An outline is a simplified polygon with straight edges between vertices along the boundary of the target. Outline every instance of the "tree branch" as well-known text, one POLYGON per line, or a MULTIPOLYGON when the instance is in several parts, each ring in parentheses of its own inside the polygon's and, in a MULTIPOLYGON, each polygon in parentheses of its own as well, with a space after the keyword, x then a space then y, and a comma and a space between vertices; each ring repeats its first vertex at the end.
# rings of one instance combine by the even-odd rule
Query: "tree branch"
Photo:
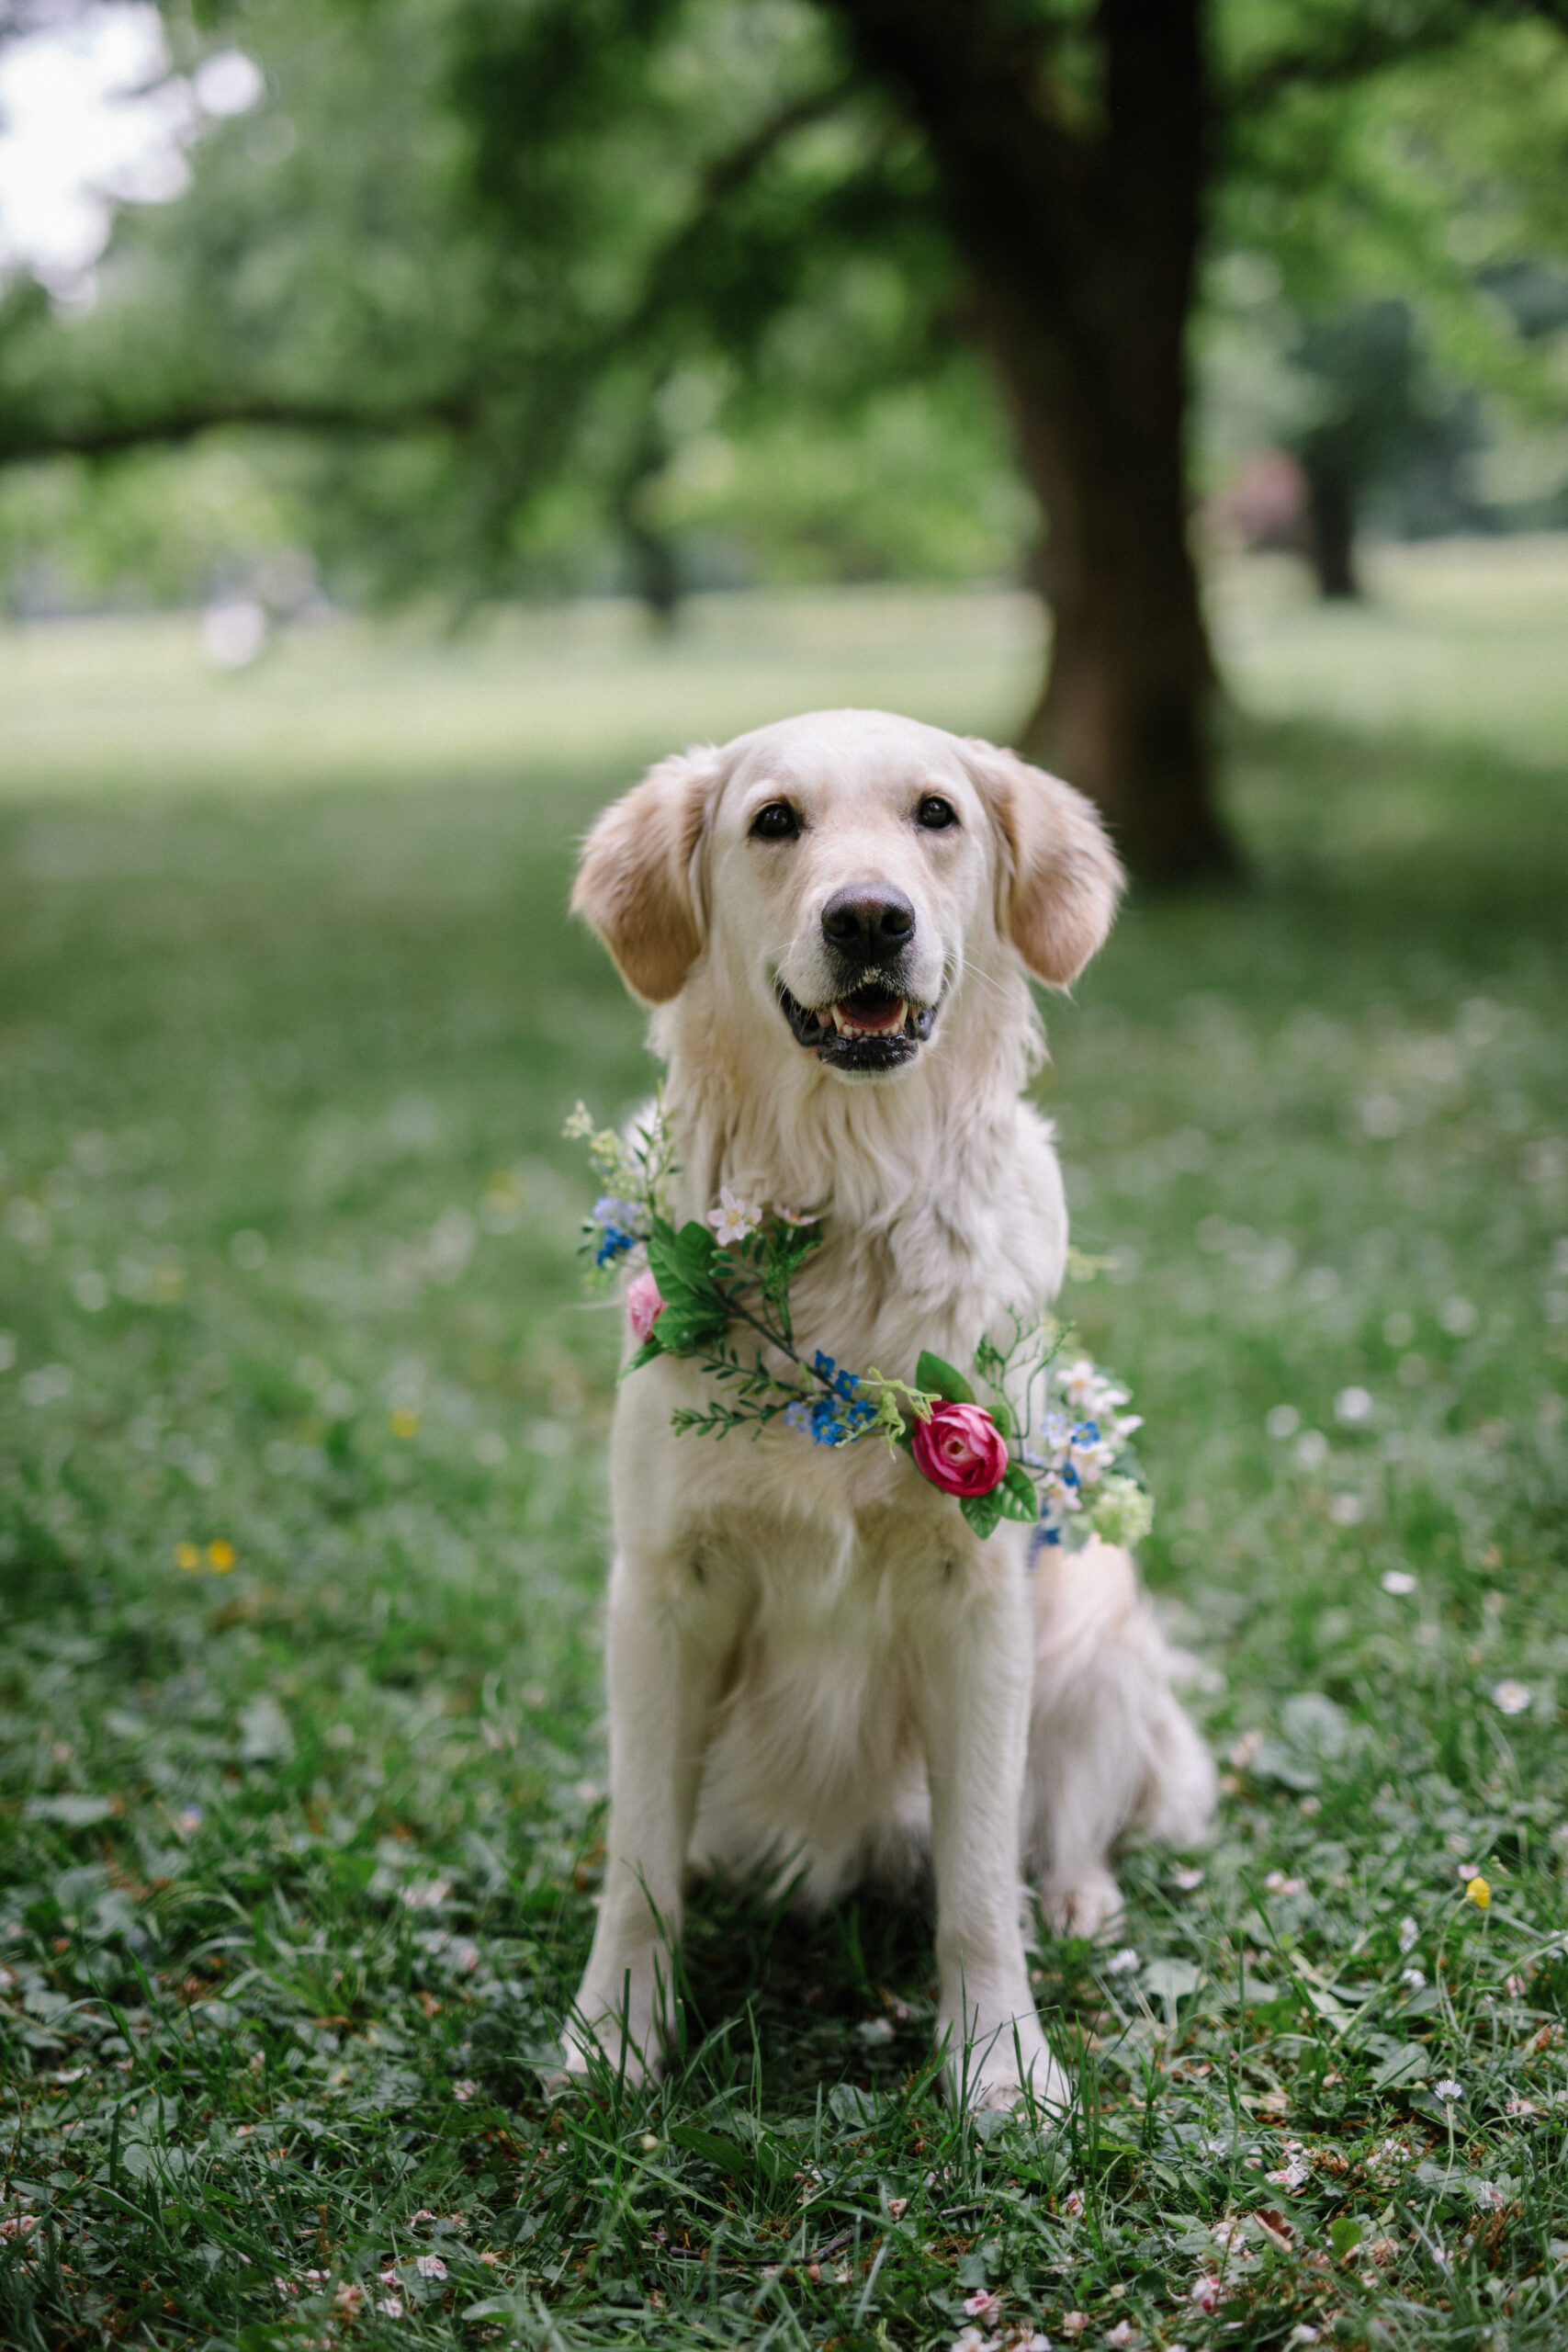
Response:
POLYGON ((125 454, 135 448, 184 444, 212 429, 238 426, 373 436, 433 427, 463 433, 477 422, 473 404, 458 399, 417 404, 405 409, 376 412, 337 403, 242 398, 183 403, 140 415, 89 418, 78 424, 54 418, 16 420, 0 410, 0 466, 64 456, 96 458, 125 454))
MULTIPOLYGON (((80 422, 63 421, 58 413, 39 416, 6 414, 0 389, 0 466, 64 456, 104 458, 142 447, 182 445, 210 430, 232 425, 367 438, 434 427, 463 435, 480 424, 482 399, 471 391, 389 410, 362 409, 349 403, 243 396, 186 401, 138 414, 88 414, 80 422)), ((795 132, 832 111, 855 87, 855 77, 848 75, 783 103, 705 170, 692 211, 654 255, 634 308, 589 349, 578 355, 577 379, 586 384, 615 352, 649 331, 674 289, 682 265, 731 200, 795 132)))
POLYGON ((832 112, 855 90, 858 77, 847 74, 829 85, 785 102, 705 169, 693 209, 651 259, 638 302, 615 335, 617 343, 628 341, 647 329, 671 291, 686 257, 698 246, 732 197, 737 196, 794 133, 832 112))
POLYGON ((1326 90, 1414 62, 1457 44, 1483 17, 1540 17, 1568 35, 1568 0, 1451 0, 1445 6, 1440 1, 1425 21, 1396 28, 1360 12, 1337 28, 1337 35, 1314 45, 1300 44, 1281 51, 1265 63, 1230 84, 1224 96, 1235 111, 1267 106, 1291 89, 1309 87, 1326 90))

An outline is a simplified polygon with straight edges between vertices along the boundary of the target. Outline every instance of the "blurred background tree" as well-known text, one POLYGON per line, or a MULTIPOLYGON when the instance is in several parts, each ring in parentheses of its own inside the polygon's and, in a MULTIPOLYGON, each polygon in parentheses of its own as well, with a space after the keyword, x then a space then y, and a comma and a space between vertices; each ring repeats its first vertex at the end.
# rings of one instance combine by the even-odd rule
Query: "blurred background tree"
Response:
MULTIPOLYGON (((189 194, 125 210, 90 288, 14 281, 0 308, 0 516, 15 603, 71 565, 92 591, 136 577, 150 594, 261 581, 283 603, 321 580, 352 599, 437 594, 459 612, 491 597, 632 584, 664 625, 685 590, 758 578, 964 577, 1028 570, 1053 615, 1049 672, 1018 740, 1096 794, 1136 866, 1168 881, 1230 870, 1209 736, 1214 677, 1190 530, 1194 497, 1222 490, 1247 453, 1274 453, 1269 518, 1217 502, 1220 527, 1300 542, 1331 594, 1353 589, 1356 525, 1368 512, 1411 526, 1562 519, 1568 12, 1557 0, 258 0, 243 9, 164 10, 169 74, 188 92, 189 194)), ((39 19, 13 5, 0 28, 24 36, 39 19)))

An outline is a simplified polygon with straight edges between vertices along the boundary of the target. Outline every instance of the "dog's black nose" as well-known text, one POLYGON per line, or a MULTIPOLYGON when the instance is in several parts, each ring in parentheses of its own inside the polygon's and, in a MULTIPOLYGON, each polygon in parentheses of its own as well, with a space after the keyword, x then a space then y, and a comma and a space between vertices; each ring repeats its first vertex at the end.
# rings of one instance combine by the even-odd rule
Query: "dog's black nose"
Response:
POLYGON ((884 962, 897 955, 910 940, 916 928, 916 910, 905 895, 888 883, 848 885, 832 895, 822 910, 821 926, 826 940, 843 958, 868 964, 884 962))

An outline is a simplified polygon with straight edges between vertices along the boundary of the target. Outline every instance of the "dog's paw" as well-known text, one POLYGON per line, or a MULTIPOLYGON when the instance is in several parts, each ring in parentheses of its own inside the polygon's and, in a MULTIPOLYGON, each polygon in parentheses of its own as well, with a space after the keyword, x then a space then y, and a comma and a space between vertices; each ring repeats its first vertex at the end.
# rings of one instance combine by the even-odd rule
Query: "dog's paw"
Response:
POLYGON ((580 2086, 597 2071, 619 2075, 629 2086, 657 2076, 660 2069, 657 2051, 651 2058, 635 2042, 625 2038, 618 2020, 604 2018, 592 2030, 574 2021, 563 2032, 563 2060, 561 2068, 547 2077, 547 2087, 560 2091, 580 2086))
POLYGON ((956 2027, 950 2023, 938 2039, 946 2054, 944 2072, 947 2093, 954 2104, 972 2111, 1010 2111, 1027 2104, 1047 2114, 1067 2107, 1071 2088, 1031 2012, 1027 2018, 1019 2016, 986 2031, 977 2031, 972 2018, 970 2038, 961 2045, 956 2027))
POLYGON ((617 1982, 613 1973, 586 1977, 562 2032, 565 2069, 575 2080, 604 2072, 635 2086, 660 2074, 667 2008, 665 1983, 657 1968, 626 1966, 620 1973, 617 1996, 612 1996, 606 1987, 617 1982))
POLYGON ((1039 1899, 1045 1919, 1056 1936, 1094 1939, 1120 1917, 1123 1902, 1116 1880, 1103 1868, 1089 1868, 1068 1877, 1049 1879, 1040 1885, 1039 1899))
POLYGON ((982 2065, 971 2076, 965 2086, 966 2105, 975 2112, 1010 2112, 1026 2106, 1047 2115, 1062 2112, 1070 2102, 1070 2086, 1066 2076, 1047 2050, 1043 2050, 1021 2075, 1010 2052, 1005 2064, 982 2065))

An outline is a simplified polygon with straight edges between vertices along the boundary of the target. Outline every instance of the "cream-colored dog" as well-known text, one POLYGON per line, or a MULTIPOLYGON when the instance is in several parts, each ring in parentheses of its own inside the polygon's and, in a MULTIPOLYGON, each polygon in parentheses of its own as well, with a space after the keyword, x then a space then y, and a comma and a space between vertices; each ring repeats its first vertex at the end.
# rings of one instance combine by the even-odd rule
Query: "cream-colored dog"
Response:
MULTIPOLYGON (((754 1442, 673 1434, 671 1408, 707 1401, 692 1365, 662 1357, 624 1381, 612 1438, 615 1557, 608 1603, 611 1796, 604 1899, 568 2044, 578 2069, 592 2040, 633 2071, 658 2061, 687 1865, 774 1866, 818 1906, 866 1877, 934 1876, 940 2015, 950 2075, 981 2105, 1066 2096, 1029 1992, 1021 1868, 1057 1927, 1093 1934, 1120 1905, 1108 1855, 1133 1825, 1184 1844, 1200 1835, 1213 1804, 1212 1765, 1169 1690, 1172 1663, 1122 1550, 1042 1548, 1016 1523, 977 1541, 954 1503, 875 1441, 830 1449, 774 1423, 754 1442)), ((822 1213, 824 1239, 794 1287, 796 1333, 842 1363, 911 1378, 922 1347, 965 1364, 983 1333, 1044 1311, 1063 1279, 1068 1222, 1049 1126, 1019 1097, 1043 1050, 1026 974, 1065 989, 1105 938, 1122 876, 1091 806, 1067 786, 986 744, 880 713, 840 711, 795 719, 662 763, 596 822, 573 897, 637 995, 651 1002, 677 1162, 676 1221, 705 1216, 721 1189, 822 1213)))

